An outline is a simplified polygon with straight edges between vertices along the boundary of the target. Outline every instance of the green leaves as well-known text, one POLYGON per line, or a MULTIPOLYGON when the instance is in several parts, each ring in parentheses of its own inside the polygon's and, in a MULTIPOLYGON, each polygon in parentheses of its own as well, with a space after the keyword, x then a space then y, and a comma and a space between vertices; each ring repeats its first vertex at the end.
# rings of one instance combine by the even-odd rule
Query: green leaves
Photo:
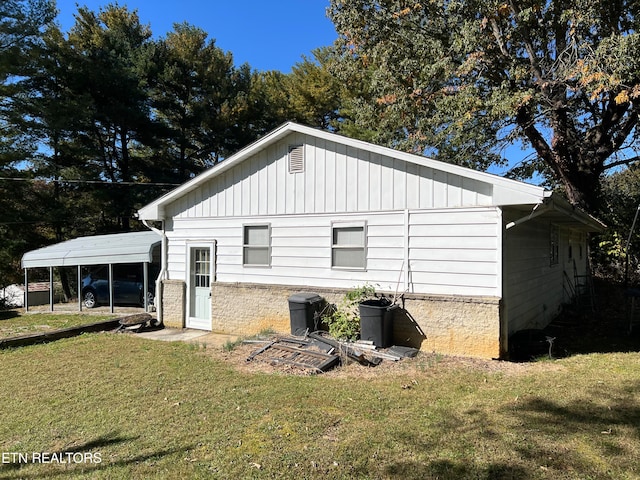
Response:
POLYGON ((604 3, 587 0, 514 2, 475 0, 409 2, 402 0, 363 0, 348 2, 333 0, 329 13, 341 38, 334 45, 332 71, 344 83, 358 87, 347 89, 341 112, 350 134, 413 152, 426 153, 439 159, 482 169, 502 160, 499 152, 514 139, 529 146, 536 152, 537 171, 548 171, 563 184, 569 200, 591 210, 596 208, 601 176, 611 155, 635 148, 635 133, 640 109, 640 64, 637 58, 640 7, 636 1, 620 0, 604 3), (500 136, 505 129, 513 134, 500 136))

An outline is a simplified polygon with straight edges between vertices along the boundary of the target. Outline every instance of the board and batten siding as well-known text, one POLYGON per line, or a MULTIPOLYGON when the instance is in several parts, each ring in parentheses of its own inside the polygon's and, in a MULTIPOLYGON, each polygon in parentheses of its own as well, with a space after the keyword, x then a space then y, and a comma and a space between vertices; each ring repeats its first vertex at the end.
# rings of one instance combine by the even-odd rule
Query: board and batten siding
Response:
POLYGON ((491 207, 448 210, 376 212, 344 214, 288 215, 202 218, 186 217, 175 218, 168 232, 168 262, 169 278, 184 280, 187 249, 190 242, 201 242, 205 239, 216 242, 216 281, 233 282, 336 288, 350 288, 367 283, 375 286, 378 291, 419 293, 423 294, 501 296, 501 264, 498 253, 502 222, 499 209, 491 207), (339 222, 363 222, 366 226, 366 271, 331 269, 331 226, 339 222), (271 265, 267 267, 242 266, 243 224, 262 224, 271 226, 271 265))
POLYGON ((293 133, 287 137, 268 146, 242 162, 212 178, 167 206, 167 216, 177 219, 196 218, 363 212, 462 207, 467 206, 492 205, 493 186, 487 183, 360 149, 300 133, 293 133), (304 145, 305 171, 298 173, 289 173, 287 161, 289 146, 304 145))

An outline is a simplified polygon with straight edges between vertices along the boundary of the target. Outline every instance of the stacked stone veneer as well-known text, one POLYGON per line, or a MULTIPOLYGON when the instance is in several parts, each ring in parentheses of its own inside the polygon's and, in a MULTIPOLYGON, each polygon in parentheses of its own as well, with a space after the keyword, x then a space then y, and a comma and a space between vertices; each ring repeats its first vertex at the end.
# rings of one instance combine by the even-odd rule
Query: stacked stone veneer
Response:
POLYGON ((163 322, 165 326, 175 328, 182 328, 185 326, 186 312, 186 286, 184 281, 176 280, 164 280, 162 283, 162 310, 163 322))
MULTIPOLYGON (((394 343, 411 346, 427 351, 498 359, 500 355, 500 299, 492 297, 433 296, 405 294, 399 303, 401 308, 395 310, 393 323, 394 343)), ((251 335, 268 329, 284 333, 290 332, 290 321, 288 297, 296 293, 311 292, 319 294, 330 303, 339 303, 346 290, 254 284, 223 283, 217 282, 212 285, 212 331, 245 335, 251 335)), ((181 281, 165 281, 163 287, 163 316, 165 325, 180 328, 184 326, 186 285, 181 281)))

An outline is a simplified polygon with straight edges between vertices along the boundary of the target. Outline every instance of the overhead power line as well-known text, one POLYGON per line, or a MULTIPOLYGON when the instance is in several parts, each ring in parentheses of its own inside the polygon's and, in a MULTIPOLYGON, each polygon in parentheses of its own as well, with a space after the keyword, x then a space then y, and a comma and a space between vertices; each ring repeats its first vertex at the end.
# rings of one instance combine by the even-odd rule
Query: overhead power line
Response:
POLYGON ((65 183, 88 184, 110 185, 117 186, 121 185, 126 186, 179 186, 180 184, 173 183, 153 182, 117 182, 94 180, 80 180, 58 179, 39 179, 15 177, 0 177, 0 180, 11 181, 19 181, 32 182, 41 181, 49 183, 65 183))

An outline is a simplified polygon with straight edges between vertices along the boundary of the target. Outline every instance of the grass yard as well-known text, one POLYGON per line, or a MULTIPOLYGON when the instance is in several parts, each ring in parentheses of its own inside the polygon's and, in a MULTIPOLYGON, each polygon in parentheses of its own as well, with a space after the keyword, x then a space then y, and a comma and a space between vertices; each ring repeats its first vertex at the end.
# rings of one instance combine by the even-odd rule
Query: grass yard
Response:
POLYGON ((240 354, 212 351, 202 346, 146 340, 132 335, 86 334, 76 338, 0 352, 2 419, 0 426, 0 479, 73 478, 142 478, 175 479, 208 478, 519 479, 640 479, 640 353, 617 353, 580 355, 558 360, 523 364, 471 361, 421 354, 415 359, 369 369, 354 364, 316 377, 250 371, 239 367, 240 354), (99 457, 100 463, 33 463, 33 451, 51 454, 99 457), (15 454, 28 455, 27 463, 21 462, 15 454))
POLYGON ((90 316, 78 314, 55 314, 45 313, 21 314, 17 311, 13 310, 7 310, 5 311, 0 311, 0 338, 7 338, 11 337, 74 327, 112 318, 116 315, 92 315, 90 316))

